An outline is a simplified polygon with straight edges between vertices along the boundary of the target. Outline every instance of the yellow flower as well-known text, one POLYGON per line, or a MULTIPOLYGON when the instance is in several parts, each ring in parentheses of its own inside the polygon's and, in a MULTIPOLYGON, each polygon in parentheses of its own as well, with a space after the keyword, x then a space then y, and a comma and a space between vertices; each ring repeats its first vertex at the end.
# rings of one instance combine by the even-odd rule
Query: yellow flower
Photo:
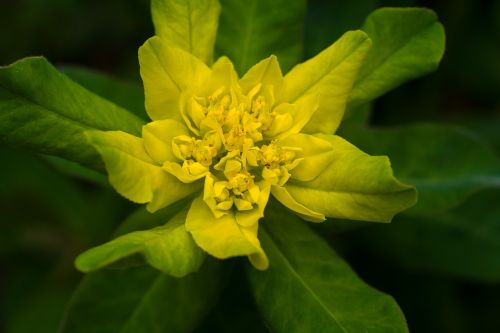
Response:
POLYGON ((325 216, 376 221, 389 221, 393 215, 412 204, 415 197, 414 189, 395 180, 387 158, 368 156, 338 136, 333 135, 341 120, 348 96, 360 67, 371 45, 370 39, 360 30, 347 33, 331 46, 312 59, 295 67, 286 76, 282 75, 277 58, 271 55, 254 66, 240 79, 230 60, 222 56, 210 67, 186 51, 170 46, 159 37, 150 38, 140 49, 139 56, 146 97, 146 109, 152 121, 143 127, 142 139, 122 132, 89 132, 88 136, 105 161, 111 183, 120 194, 135 202, 148 204, 147 209, 152 212, 190 195, 194 196, 185 220, 185 227, 199 247, 218 258, 247 255, 254 266, 260 269, 268 268, 268 261, 258 239, 259 220, 264 216, 266 205, 271 194, 286 207, 306 220, 317 222, 323 221, 325 216))

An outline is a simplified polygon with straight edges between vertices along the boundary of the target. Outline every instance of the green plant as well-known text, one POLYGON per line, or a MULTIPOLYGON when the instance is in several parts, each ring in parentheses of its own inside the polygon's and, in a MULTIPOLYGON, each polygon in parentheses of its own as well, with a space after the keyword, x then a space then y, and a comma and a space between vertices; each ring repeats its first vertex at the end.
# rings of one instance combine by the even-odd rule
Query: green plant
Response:
MULTIPOLYGON (((419 203, 402 215, 400 225, 422 218, 447 223, 454 208, 478 188, 486 187, 495 179, 498 160, 485 144, 457 129, 434 125, 416 125, 401 129, 373 129, 365 126, 370 102, 402 83, 436 69, 444 51, 444 32, 434 13, 425 9, 379 9, 369 16, 361 31, 348 33, 319 56, 291 70, 302 58, 302 30, 305 2, 254 2, 250 9, 236 1, 223 1, 219 28, 216 36, 219 8, 216 1, 153 1, 153 18, 158 36, 148 41, 142 49, 142 65, 146 94, 146 109, 154 121, 145 126, 145 117, 120 96, 108 101, 70 80, 42 58, 29 58, 0 69, 0 131, 3 142, 73 161, 95 170, 109 173, 111 183, 124 197, 147 205, 150 213, 141 208, 124 222, 113 241, 84 253, 76 262, 79 269, 89 272, 111 264, 113 269, 97 271, 86 276, 71 302, 62 330, 67 332, 110 331, 188 331, 195 328, 215 303, 221 290, 236 290, 234 279, 246 280, 263 318, 273 331, 389 332, 407 330, 404 316, 392 298, 364 284, 334 250, 302 221, 281 206, 277 201, 307 219, 353 219, 383 222, 414 203, 415 189, 394 179, 387 158, 368 156, 333 134, 344 117, 339 134, 372 154, 388 154, 398 178, 420 189, 419 203), (211 139, 203 135, 191 140, 179 119, 199 132, 205 127, 214 130, 190 109, 180 118, 179 101, 199 104, 207 109, 221 81, 227 83, 232 98, 242 101, 257 93, 272 101, 283 83, 284 97, 276 97, 287 109, 274 115, 281 127, 258 130, 251 145, 224 160, 232 150, 217 148, 228 143, 214 142, 186 155, 183 147, 211 139), (255 196, 248 185, 237 193, 225 183, 223 189, 233 191, 229 200, 215 189, 222 172, 230 183, 228 161, 237 156, 241 165, 244 154, 268 147, 282 139, 285 157, 272 168, 256 163, 255 183, 262 181, 255 196), (206 256, 203 250, 220 259, 245 254, 260 271, 234 260, 222 262, 206 256), (224 58, 211 65, 214 42, 217 55, 228 55, 242 79, 238 83, 230 61, 224 58), (227 164, 202 163, 203 159, 190 156, 207 151, 213 159, 227 164), (160 79, 147 72, 170 63, 160 79), (170 160, 170 156, 199 163, 196 168, 170 160), (461 162, 464 152, 479 163, 469 167, 461 162), (223 226, 207 231, 202 223, 223 222, 223 226), (274 53, 278 57, 282 70, 289 73, 282 80, 274 53), (186 229, 183 220, 199 213, 186 229), (278 199, 267 204, 269 191, 278 199), (230 201, 237 209, 218 205, 230 201), (266 84, 274 89, 273 94, 265 91, 266 84), (175 95, 170 86, 181 87, 175 95), (261 227, 257 238, 257 219, 261 227)), ((365 243, 376 251, 393 242, 399 250, 391 256, 408 258, 413 253, 408 243, 412 235, 393 227, 375 239, 367 231, 365 243)), ((444 267, 438 257, 435 263, 427 260, 420 265, 433 265, 468 275, 496 276, 496 270, 461 270, 461 266, 448 261, 444 267)), ((328 220, 321 232, 347 222, 328 220)), ((226 141, 233 139, 230 131, 222 132, 226 141)), ((69 71, 76 81, 85 79, 69 71)), ((243 294, 241 303, 250 303, 243 294)))

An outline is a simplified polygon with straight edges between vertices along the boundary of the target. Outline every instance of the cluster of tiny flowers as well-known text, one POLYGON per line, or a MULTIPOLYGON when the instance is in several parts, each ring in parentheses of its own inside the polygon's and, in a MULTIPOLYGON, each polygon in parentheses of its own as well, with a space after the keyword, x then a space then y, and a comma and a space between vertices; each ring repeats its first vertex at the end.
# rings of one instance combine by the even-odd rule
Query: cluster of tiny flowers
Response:
POLYGON ((290 172, 300 161, 296 156, 297 148, 280 146, 279 136, 291 127, 293 122, 291 116, 287 113, 280 114, 272 110, 272 94, 262 91, 260 83, 246 95, 242 95, 236 88, 228 89, 222 88, 205 98, 195 97, 190 100, 183 115, 186 122, 197 136, 193 137, 182 135, 175 137, 172 142, 174 155, 182 162, 182 173, 197 178, 205 177, 204 199, 218 218, 230 210, 245 211, 252 210, 258 203, 263 187, 273 185, 284 185, 290 177, 290 172), (198 124, 199 128, 192 124, 198 124))

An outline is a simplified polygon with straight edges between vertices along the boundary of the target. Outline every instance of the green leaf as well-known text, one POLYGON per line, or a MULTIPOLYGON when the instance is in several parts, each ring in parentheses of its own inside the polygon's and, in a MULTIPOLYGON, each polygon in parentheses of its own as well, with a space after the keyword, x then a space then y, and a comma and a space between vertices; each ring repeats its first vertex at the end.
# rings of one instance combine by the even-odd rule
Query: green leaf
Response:
POLYGON ((111 130, 121 130, 134 134, 139 134, 143 123, 139 118, 114 104, 90 92, 72 81, 52 67, 44 58, 35 57, 25 59, 5 67, 0 67, 0 140, 5 143, 30 149, 40 153, 55 155, 77 162, 96 169, 102 169, 102 163, 96 152, 88 143, 82 133, 88 129, 111 130))
POLYGON ((260 236, 270 260, 270 266, 267 271, 261 272, 249 268, 248 273, 256 302, 266 320, 274 332, 344 332, 408 332, 403 314, 393 299, 365 284, 337 254, 328 246, 326 242, 312 232, 302 220, 270 208, 262 224, 263 228, 260 236))
POLYGON ((161 38, 171 47, 177 47, 189 52, 203 61, 207 64, 211 64, 212 60, 220 10, 220 6, 218 0, 151 0, 151 7, 152 17, 155 28, 156 34, 161 38))
POLYGON ((368 155, 340 137, 331 135, 317 135, 321 138, 331 143, 330 162, 326 168, 316 177, 312 181, 303 182, 292 179, 284 186, 290 195, 300 204, 312 210, 328 217, 379 222, 390 222, 394 215, 414 205, 416 201, 416 192, 414 187, 400 182, 394 176, 389 159, 385 156, 372 156, 368 155))
POLYGON ((282 97, 282 101, 300 104, 305 102, 305 105, 318 104, 317 110, 313 113, 311 118, 303 129, 303 133, 320 133, 333 134, 339 125, 345 110, 348 98, 360 68, 371 47, 371 41, 364 32, 358 30, 347 32, 333 44, 313 58, 296 66, 284 77, 282 97))
POLYGON ((185 209, 170 219, 165 225, 148 230, 129 233, 100 246, 91 249, 82 254, 77 258, 75 263, 78 269, 87 273, 109 265, 119 260, 138 254, 143 255, 148 263, 152 266, 165 273, 177 277, 182 277, 189 273, 197 271, 202 263, 205 256, 204 252, 195 244, 190 234, 186 231, 185 224, 187 210, 185 209))
POLYGON ((500 226, 498 222, 500 218, 500 211, 498 207, 498 200, 500 193, 499 189, 489 189, 476 194, 459 206, 450 211, 429 215, 411 216, 399 216, 390 227, 377 229, 371 228, 362 229, 358 236, 363 248, 370 252, 407 269, 427 271, 493 282, 500 282, 500 226))
POLYGON ((241 1, 237 0, 221 0, 222 9, 216 43, 216 52, 220 55, 226 55, 233 61, 239 74, 242 75, 253 65, 272 54, 276 55, 283 71, 287 72, 290 68, 301 60, 303 49, 303 25, 306 7, 306 0, 276 0, 272 1, 258 0, 241 1))
POLYGON ((394 171, 400 180, 415 185, 419 192, 418 204, 406 212, 411 213, 431 212, 446 209, 461 202, 472 193, 484 188, 500 186, 500 160, 490 146, 472 133, 462 128, 427 124, 421 124, 412 126, 389 129, 352 128, 344 133, 348 139, 357 146, 371 154, 386 154, 390 157, 394 171))
POLYGON ((148 120, 144 105, 144 92, 142 86, 133 82, 121 81, 107 74, 77 66, 63 66, 58 68, 70 78, 79 84, 96 94, 107 99, 112 102, 124 108, 133 113, 142 119, 148 120))
POLYGON ((145 332, 152 333, 175 332, 191 332, 211 309, 215 302, 224 280, 222 267, 221 263, 210 258, 205 261, 198 273, 191 274, 182 278, 176 278, 162 274, 157 271, 145 266, 120 270, 103 270, 89 274, 85 277, 75 293, 70 303, 59 333, 128 333, 145 332))
POLYGON ((364 64, 350 96, 350 104, 357 105, 365 103, 376 98, 407 81, 434 71, 437 67, 444 53, 445 37, 443 26, 439 23, 436 14, 429 9, 417 8, 382 8, 372 13, 367 19, 362 28, 373 41, 373 47, 364 64))

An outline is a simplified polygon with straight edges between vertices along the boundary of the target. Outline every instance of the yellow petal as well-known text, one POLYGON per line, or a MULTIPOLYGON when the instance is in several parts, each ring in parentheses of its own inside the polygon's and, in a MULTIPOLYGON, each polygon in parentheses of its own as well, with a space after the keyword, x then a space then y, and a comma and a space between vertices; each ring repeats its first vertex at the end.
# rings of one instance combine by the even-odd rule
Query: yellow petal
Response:
POLYGON ((276 138, 281 139, 289 135, 298 133, 302 131, 302 130, 311 119, 315 112, 317 111, 319 103, 319 95, 310 94, 299 101, 293 104, 287 103, 281 103, 273 110, 279 114, 289 114, 292 119, 292 124, 286 130, 279 133, 276 138))
POLYGON ((298 134, 291 135, 280 141, 283 146, 299 148, 301 150, 296 151, 296 157, 302 160, 292 169, 290 170, 291 178, 302 181, 310 181, 317 177, 330 163, 333 158, 332 150, 333 148, 331 143, 318 137, 300 133, 298 134))
POLYGON ((143 127, 142 136, 143 136, 144 146, 147 152, 156 163, 161 164, 166 161, 176 161, 177 159, 172 150, 172 141, 174 137, 189 134, 188 130, 184 124, 170 119, 163 120, 155 121, 149 123, 143 127))
POLYGON ((204 177, 210 173, 208 169, 197 162, 192 163, 189 167, 185 165, 181 166, 180 164, 175 162, 165 161, 162 167, 165 171, 174 176, 179 180, 184 183, 191 183, 196 181, 204 177))
POLYGON ((276 95, 280 93, 283 82, 283 78, 281 70, 276 56, 272 55, 271 56, 261 61, 249 69, 247 72, 239 82, 243 92, 245 94, 249 93, 253 88, 260 84, 264 86, 269 85, 273 86, 274 94, 276 95))
POLYGON ((381 222, 389 222, 395 214, 415 204, 416 200, 416 191, 414 187, 401 183, 394 177, 389 160, 386 156, 370 156, 340 137, 332 135, 320 135, 321 138, 330 142, 333 148, 331 153, 333 158, 326 168, 314 179, 308 182, 294 181, 286 183, 286 188, 290 195, 300 204, 323 214, 329 217, 347 219, 381 222))
POLYGON ((226 57, 220 57, 214 64, 212 67, 212 71, 205 85, 196 90, 197 95, 202 96, 208 96, 213 94, 221 88, 225 88, 225 92, 228 93, 231 87, 235 86, 238 81, 238 76, 230 59, 226 57))
POLYGON ((149 39, 139 50, 139 58, 141 75, 144 85, 146 110, 152 120, 171 119, 182 121, 180 113, 179 100, 181 93, 188 89, 196 89, 203 86, 210 75, 211 71, 204 63, 192 55, 180 49, 167 46, 160 38, 155 36, 149 39))
POLYGON ((252 263, 259 269, 266 269, 268 265, 267 257, 261 247, 257 237, 258 225, 257 223, 250 227, 244 227, 238 224, 233 213, 228 214, 216 219, 202 197, 198 197, 193 201, 186 220, 186 228, 192 235, 197 245, 213 256, 220 259, 225 259, 231 257, 249 255, 252 263))

